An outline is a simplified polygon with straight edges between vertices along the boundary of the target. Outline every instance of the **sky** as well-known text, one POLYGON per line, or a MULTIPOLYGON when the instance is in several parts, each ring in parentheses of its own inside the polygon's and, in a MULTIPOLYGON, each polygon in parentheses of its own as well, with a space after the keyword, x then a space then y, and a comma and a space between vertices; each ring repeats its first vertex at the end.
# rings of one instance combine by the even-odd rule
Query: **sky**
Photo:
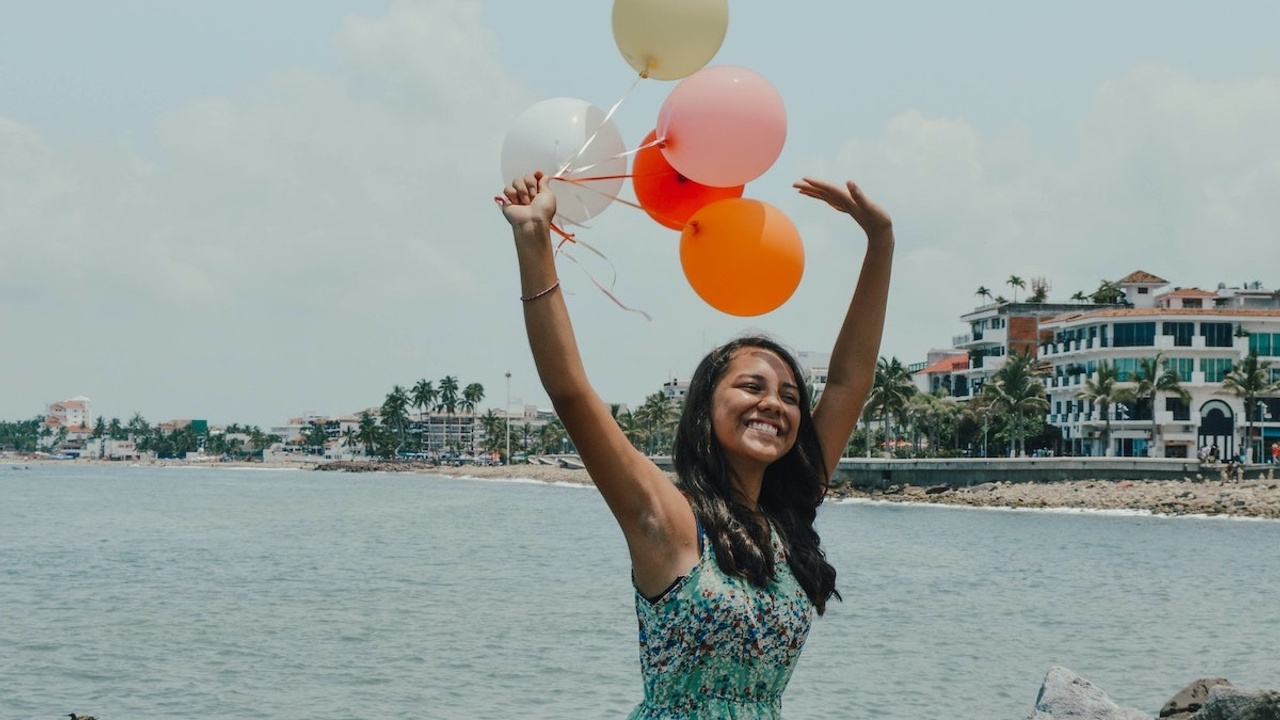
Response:
MULTIPOLYGON (((451 376, 486 388, 480 408, 547 404, 525 343, 510 230, 491 200, 504 184, 498 161, 503 139, 522 110, 547 98, 572 97, 609 109, 629 148, 640 144, 676 81, 640 80, 617 49, 605 0, 382 0, 187 1, 0 0, 0 420, 29 419, 55 401, 87 395, 97 416, 276 425, 306 413, 342 415, 380 404, 392 387, 451 376)), ((851 219, 790 189, 801 175, 855 180, 892 215, 898 244, 882 354, 915 363, 967 330, 958 317, 979 303, 978 286, 1012 298, 1008 277, 1046 278, 1054 302, 1142 268, 1185 288, 1254 282, 1280 287, 1280 72, 1280 4, 1270 0, 1205 3, 990 0, 884 3, 730 0, 728 35, 710 64, 743 66, 770 80, 787 109, 787 140, 778 159, 745 193, 780 208, 804 237, 806 268, 795 295, 772 313, 752 318, 729 317, 699 300, 679 265, 679 234, 616 201, 576 235, 599 254, 572 247, 557 262, 588 373, 604 399, 636 405, 670 378, 686 378, 706 350, 746 331, 766 331, 798 351, 828 351, 850 296, 866 241, 851 219), (623 310, 595 287, 610 282, 619 301, 652 317, 623 310)))

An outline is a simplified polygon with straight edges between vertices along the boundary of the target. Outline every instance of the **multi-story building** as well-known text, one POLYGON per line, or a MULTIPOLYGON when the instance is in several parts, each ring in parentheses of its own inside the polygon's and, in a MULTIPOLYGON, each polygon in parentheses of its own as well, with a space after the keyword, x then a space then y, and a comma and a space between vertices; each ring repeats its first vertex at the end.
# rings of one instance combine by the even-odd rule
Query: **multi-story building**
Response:
POLYGON ((1217 447, 1220 457, 1234 457, 1244 448, 1252 459, 1259 449, 1280 441, 1280 397, 1261 397, 1246 408, 1245 400, 1223 389, 1223 378, 1252 350, 1263 360, 1278 363, 1271 371, 1271 379, 1280 379, 1280 297, 1257 282, 1241 289, 1220 285, 1216 293, 1193 288, 1177 288, 1158 295, 1156 291, 1168 285, 1166 280, 1138 271, 1117 282, 1128 301, 1125 306, 1066 314, 1040 324, 1046 337, 1038 356, 1049 368, 1046 388, 1050 405, 1047 421, 1060 429, 1069 450, 1076 454, 1129 456, 1194 457, 1200 448, 1217 447), (1156 357, 1176 373, 1181 387, 1190 394, 1190 403, 1168 392, 1154 402, 1118 403, 1108 408, 1106 418, 1098 405, 1079 397, 1080 391, 1102 363, 1114 365, 1120 383, 1136 381, 1140 361, 1156 357), (1110 424, 1110 447, 1103 447, 1110 424), (1251 427, 1253 443, 1243 442, 1251 427))
POLYGON ((986 305, 962 316, 972 332, 954 339, 954 350, 934 352, 915 374, 917 386, 932 393, 940 389, 961 400, 975 397, 1012 351, 1032 352, 1048 373, 1044 381, 1049 404, 1046 420, 1062 432, 1062 452, 1081 455, 1192 457, 1202 448, 1217 447, 1220 458, 1233 457, 1243 448, 1251 451, 1250 457, 1280 441, 1280 397, 1260 397, 1247 408, 1245 400, 1224 389, 1223 378, 1252 350, 1264 362, 1272 364, 1270 379, 1280 380, 1280 295, 1256 282, 1236 288, 1220 284, 1215 291, 1178 287, 1161 293, 1168 281, 1138 270, 1116 282, 1124 300, 1111 305, 1015 303, 986 305), (1081 392, 1103 362, 1115 366, 1121 384, 1135 382, 1140 361, 1158 357, 1162 366, 1173 369, 1191 401, 1187 402, 1171 392, 1150 400, 1110 405, 1106 418, 1097 404, 1080 397, 1081 392), (1110 445, 1105 445, 1110 426, 1110 445))
POLYGON ((64 428, 70 431, 77 431, 86 430, 91 426, 90 403, 89 397, 79 396, 73 399, 50 403, 46 408, 44 425, 54 431, 64 428))

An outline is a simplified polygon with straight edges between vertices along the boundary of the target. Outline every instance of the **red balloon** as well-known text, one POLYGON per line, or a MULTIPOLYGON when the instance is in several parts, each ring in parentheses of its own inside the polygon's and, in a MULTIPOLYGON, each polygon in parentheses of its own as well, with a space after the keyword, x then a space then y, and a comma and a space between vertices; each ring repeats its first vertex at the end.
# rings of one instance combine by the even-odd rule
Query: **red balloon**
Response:
POLYGON ((656 130, 646 136, 634 158, 632 172, 632 183, 638 202, 655 221, 673 230, 683 230, 689 219, 700 209, 718 200, 741 197, 746 186, 726 187, 714 187, 701 184, 688 179, 676 171, 665 158, 660 145, 655 144, 656 130))
POLYGON ((788 300, 798 286, 804 271, 804 251, 800 235, 789 219, 777 208, 761 201, 732 197, 707 205, 693 216, 682 232, 680 250, 682 268, 692 288, 709 305, 728 314, 740 316, 762 315, 779 307, 788 300))

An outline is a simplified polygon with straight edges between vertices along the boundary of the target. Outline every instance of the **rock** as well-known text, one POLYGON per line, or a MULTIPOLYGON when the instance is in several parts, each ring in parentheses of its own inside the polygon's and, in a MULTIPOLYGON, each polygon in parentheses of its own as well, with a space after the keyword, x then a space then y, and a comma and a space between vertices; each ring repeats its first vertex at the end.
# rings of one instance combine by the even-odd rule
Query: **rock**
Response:
POLYGON ((1220 685, 1210 689, 1201 710, 1191 717, 1195 720, 1280 720, 1280 691, 1238 688, 1228 685, 1220 685))
POLYGON ((1136 709, 1120 707, 1109 698, 1105 692, 1084 678, 1065 668, 1056 666, 1050 668, 1041 687, 1034 710, 1027 720, 1151 720, 1150 716, 1136 709))
POLYGON ((1222 685, 1231 686, 1230 682, 1224 678, 1202 678, 1194 681, 1179 692, 1162 707, 1159 717, 1174 720, 1186 720, 1202 708, 1211 688, 1222 685))
POLYGON ((951 490, 951 486, 943 484, 944 485, 939 485, 931 486, 925 489, 925 495, 935 495, 945 493, 951 490))

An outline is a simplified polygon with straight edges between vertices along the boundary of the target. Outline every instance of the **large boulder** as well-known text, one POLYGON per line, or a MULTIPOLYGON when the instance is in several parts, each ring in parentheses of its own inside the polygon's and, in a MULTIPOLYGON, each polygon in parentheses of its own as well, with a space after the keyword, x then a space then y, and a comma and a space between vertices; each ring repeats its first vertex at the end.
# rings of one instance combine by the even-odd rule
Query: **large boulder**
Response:
POLYGON ((1160 711, 1159 717, 1168 720, 1187 720, 1202 708, 1212 688, 1223 685, 1230 686, 1230 682, 1224 678, 1202 678, 1194 681, 1188 685, 1167 702, 1160 711))
POLYGON ((1120 707, 1109 698, 1105 692, 1084 678, 1065 668, 1054 665, 1047 674, 1037 697, 1034 711, 1026 720, 1153 720, 1150 716, 1136 709, 1120 707))
POLYGON ((1210 689, 1202 709, 1193 716, 1194 720, 1280 720, 1280 691, 1270 690, 1236 688, 1228 685, 1220 685, 1210 689))

